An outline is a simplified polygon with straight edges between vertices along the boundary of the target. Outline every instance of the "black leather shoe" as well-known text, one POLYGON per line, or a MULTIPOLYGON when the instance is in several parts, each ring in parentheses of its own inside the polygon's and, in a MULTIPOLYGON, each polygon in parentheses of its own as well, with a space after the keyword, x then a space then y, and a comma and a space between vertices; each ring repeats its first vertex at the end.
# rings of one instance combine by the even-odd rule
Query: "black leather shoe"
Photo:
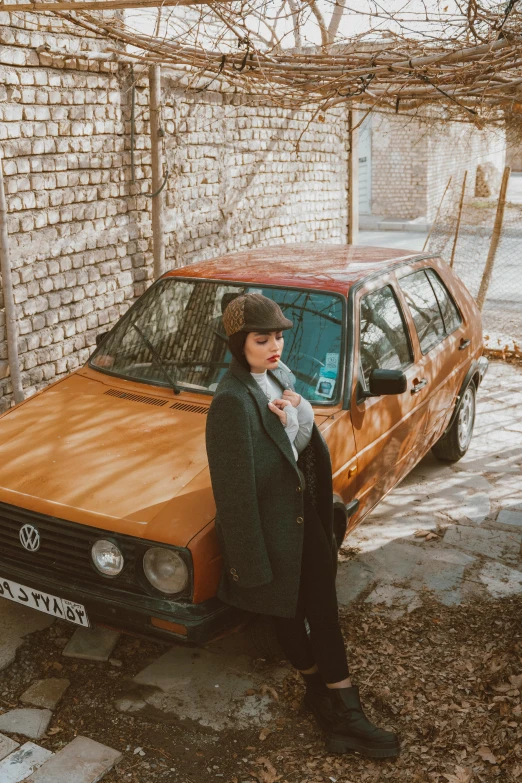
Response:
POLYGON ((328 732, 334 724, 335 717, 333 712, 331 700, 331 691, 326 685, 322 679, 320 674, 318 672, 311 674, 301 674, 306 684, 306 691, 303 704, 305 708, 312 712, 318 724, 323 731, 328 732))
POLYGON ((398 756, 400 752, 400 745, 398 736, 394 733, 379 728, 370 722, 363 712, 360 700, 358 686, 353 686, 349 688, 329 689, 334 717, 334 722, 328 734, 326 745, 328 751, 334 753, 345 753, 351 751, 356 751, 370 758, 389 758, 398 756))

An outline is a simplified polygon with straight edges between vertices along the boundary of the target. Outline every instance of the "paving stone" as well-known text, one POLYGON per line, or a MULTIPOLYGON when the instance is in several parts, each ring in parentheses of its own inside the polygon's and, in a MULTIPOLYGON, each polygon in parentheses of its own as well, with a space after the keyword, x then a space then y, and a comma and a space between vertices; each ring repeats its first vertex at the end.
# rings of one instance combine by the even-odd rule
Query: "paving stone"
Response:
POLYGON ((339 564, 337 575, 337 594, 338 600, 341 605, 346 605, 357 599, 372 583, 376 581, 376 577, 373 570, 357 560, 352 560, 339 564))
POLYGON ((15 660, 16 652, 23 642, 25 636, 30 633, 47 628, 55 621, 48 615, 28 608, 4 599, 0 597, 0 671, 6 668, 15 660))
POLYGON ((517 570, 496 562, 488 562, 482 569, 479 574, 479 579, 486 587, 493 598, 499 598, 522 593, 522 571, 517 570))
POLYGON ((445 534, 443 542, 445 546, 457 547, 470 552, 487 556, 493 559, 498 558, 513 562, 518 562, 522 539, 514 534, 497 530, 485 529, 467 526, 456 525, 448 528, 445 534))
POLYGON ((502 509, 497 518, 497 522, 503 524, 517 527, 522 528, 522 510, 518 511, 510 509, 502 509))
POLYGON ((464 516, 476 524, 481 524, 489 515, 491 510, 489 494, 482 492, 478 492, 460 498, 452 497, 448 497, 448 507, 445 513, 453 519, 459 522, 464 516))
POLYGON ((95 626, 92 628, 77 628, 62 653, 64 656, 97 661, 107 661, 111 655, 120 635, 118 632, 100 627, 95 626))
POLYGON ((21 708, 8 711, 0 716, 0 731, 19 734, 35 739, 42 737, 45 733, 52 717, 52 712, 47 709, 21 708))
POLYGON ((31 774, 53 756, 52 752, 37 745, 31 742, 27 742, 0 762, 0 779, 1 783, 19 783, 26 780, 27 776, 31 774))
POLYGON ((393 614, 397 616, 413 610, 422 606, 422 600, 419 594, 415 590, 397 587, 390 584, 380 584, 366 599, 365 603, 378 604, 383 604, 391 609, 393 614))
POLYGON ((123 757, 120 752, 86 737, 78 736, 45 763, 35 772, 25 779, 25 783, 96 783, 123 757))
POLYGON ((37 707, 47 708, 53 710, 60 701, 70 684, 69 679, 52 678, 40 680, 32 684, 20 697, 20 701, 25 704, 30 704, 37 707))
POLYGON ((17 748, 19 747, 20 743, 16 742, 8 737, 7 737, 0 733, 0 760, 4 758, 17 748))
MULTIPOLYGON (((256 672, 253 658, 244 654, 226 653, 221 650, 185 648, 178 646, 168 651, 136 676, 129 691, 116 700, 116 708, 122 712, 141 712, 145 715, 160 710, 167 721, 170 715, 173 722, 183 719, 189 719, 218 731, 229 728, 251 728, 255 726, 265 726, 279 714, 279 705, 268 694, 262 695, 257 692, 246 696, 248 690, 257 691, 266 679, 256 672)), ((278 669, 271 669, 270 676, 276 682, 288 673, 287 667, 278 669)))

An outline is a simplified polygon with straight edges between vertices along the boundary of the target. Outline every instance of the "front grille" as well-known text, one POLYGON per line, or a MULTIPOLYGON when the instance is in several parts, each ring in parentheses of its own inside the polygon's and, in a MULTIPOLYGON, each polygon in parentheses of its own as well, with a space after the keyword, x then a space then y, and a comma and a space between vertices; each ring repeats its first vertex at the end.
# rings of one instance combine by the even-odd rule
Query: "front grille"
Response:
POLYGON ((135 593, 146 593, 135 580, 136 546, 131 537, 119 536, 109 531, 90 527, 16 508, 0 503, 0 569, 2 562, 25 567, 32 573, 54 578, 63 577, 75 583, 110 585, 135 593), (117 543, 124 557, 125 565, 123 571, 118 577, 110 579, 97 573, 92 563, 90 555, 92 544, 100 538, 110 538, 117 543), (19 539, 20 528, 26 524, 32 524, 40 533, 40 548, 35 552, 30 552, 23 547, 19 539))

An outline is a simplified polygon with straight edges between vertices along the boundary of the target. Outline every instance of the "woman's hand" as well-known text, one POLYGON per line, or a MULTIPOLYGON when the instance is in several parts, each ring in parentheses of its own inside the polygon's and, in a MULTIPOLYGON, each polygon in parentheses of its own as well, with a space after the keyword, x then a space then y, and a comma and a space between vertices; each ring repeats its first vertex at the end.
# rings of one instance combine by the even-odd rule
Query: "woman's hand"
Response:
POLYGON ((269 409, 277 415, 281 421, 281 422, 286 428, 287 422, 287 415, 284 409, 285 408, 292 405, 289 401, 281 399, 275 399, 267 404, 269 409))
POLYGON ((297 407, 301 401, 301 395, 291 390, 286 389, 283 393, 283 399, 289 401, 293 407, 297 407))

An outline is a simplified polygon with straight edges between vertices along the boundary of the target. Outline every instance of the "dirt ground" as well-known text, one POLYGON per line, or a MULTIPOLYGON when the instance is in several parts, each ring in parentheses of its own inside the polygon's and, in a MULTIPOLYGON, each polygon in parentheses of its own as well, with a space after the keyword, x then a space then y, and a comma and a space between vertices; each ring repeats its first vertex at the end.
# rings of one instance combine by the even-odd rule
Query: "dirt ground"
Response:
MULTIPOLYGON (((200 783, 207 780, 234 783, 354 783, 389 781, 397 783, 484 783, 491 781, 509 783, 522 782, 522 595, 506 600, 449 608, 433 603, 427 595, 422 607, 393 621, 384 609, 360 603, 341 614, 350 656, 352 673, 370 717, 401 734, 403 750, 399 761, 372 762, 356 755, 334 756, 326 754, 320 732, 301 706, 303 687, 292 670, 272 697, 280 701, 282 717, 263 729, 218 733, 187 722, 163 723, 160 715, 134 716, 117 712, 113 705, 114 698, 135 674, 168 648, 163 644, 122 635, 111 661, 103 664, 65 658, 60 653, 72 633, 70 625, 60 622, 27 638, 14 663, 0 675, 0 704, 4 709, 16 706, 18 698, 32 680, 50 676, 67 677, 72 684, 54 714, 50 728, 39 744, 55 751, 81 733, 123 752, 123 759, 115 770, 104 777, 104 783, 200 783)), ((261 672, 273 665, 259 660, 261 672)))

